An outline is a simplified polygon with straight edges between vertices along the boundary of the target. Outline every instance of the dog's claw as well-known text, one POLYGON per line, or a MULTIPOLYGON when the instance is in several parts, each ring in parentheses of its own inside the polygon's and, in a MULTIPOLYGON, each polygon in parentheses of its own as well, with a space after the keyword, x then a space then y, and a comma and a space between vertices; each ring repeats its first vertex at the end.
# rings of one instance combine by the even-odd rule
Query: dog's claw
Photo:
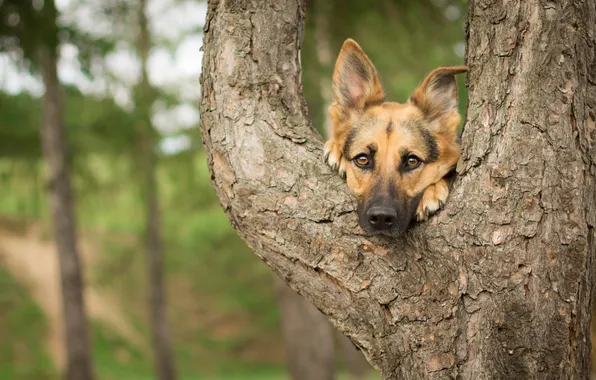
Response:
POLYGON ((425 190, 421 200, 417 208, 417 212, 421 217, 422 220, 428 220, 434 214, 445 207, 445 202, 449 193, 446 180, 442 179, 442 180, 430 186, 425 190))
POLYGON ((326 164, 334 171, 338 173, 341 177, 345 176, 345 171, 344 164, 342 161, 342 152, 338 148, 338 144, 336 144, 335 140, 330 140, 325 143, 324 149, 324 153, 323 157, 326 164))
POLYGON ((416 215, 416 221, 419 222, 421 221, 421 216, 418 212, 416 215))

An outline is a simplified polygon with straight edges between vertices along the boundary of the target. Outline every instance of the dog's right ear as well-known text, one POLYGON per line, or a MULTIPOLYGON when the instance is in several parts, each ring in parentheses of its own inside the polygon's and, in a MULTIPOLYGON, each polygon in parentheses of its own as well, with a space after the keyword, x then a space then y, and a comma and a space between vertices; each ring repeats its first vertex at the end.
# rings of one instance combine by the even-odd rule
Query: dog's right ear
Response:
POLYGON ((344 43, 336 63, 333 78, 333 90, 334 100, 342 109, 346 113, 352 111, 361 112, 369 106, 382 103, 384 100, 384 93, 376 70, 371 61, 356 42, 351 39, 347 39, 344 43))
POLYGON ((336 63, 333 78, 333 102, 329 110, 332 123, 332 129, 330 139, 326 142, 324 150, 325 161, 334 169, 338 171, 341 176, 345 176, 346 159, 343 155, 345 141, 352 126, 352 118, 363 113, 366 107, 384 102, 384 94, 375 68, 370 60, 355 41, 348 39, 344 43, 336 63))

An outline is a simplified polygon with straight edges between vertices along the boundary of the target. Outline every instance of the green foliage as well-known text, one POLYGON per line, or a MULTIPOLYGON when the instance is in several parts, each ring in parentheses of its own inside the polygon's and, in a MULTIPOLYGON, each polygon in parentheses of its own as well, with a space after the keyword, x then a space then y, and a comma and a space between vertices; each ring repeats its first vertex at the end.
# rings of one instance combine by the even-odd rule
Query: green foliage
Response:
POLYGON ((91 70, 93 60, 103 56, 108 52, 114 49, 116 39, 95 35, 68 25, 62 25, 58 23, 58 12, 56 8, 55 0, 34 1, 12 0, 2 0, 0 4, 0 53, 7 52, 13 53, 13 57, 19 57, 18 64, 29 69, 33 72, 38 72, 38 60, 40 48, 48 48, 53 51, 57 49, 60 44, 71 44, 77 47, 81 71, 89 77, 93 76, 91 70))
POLYGON ((28 159, 26 158, 39 159, 41 156, 41 152, 39 132, 39 126, 41 122, 41 105, 39 101, 28 94, 24 93, 16 95, 9 95, 0 91, 0 157, 15 157, 21 159, 28 159))
MULTIPOLYGON (((65 121, 69 143, 69 149, 72 156, 78 156, 80 160, 85 160, 87 154, 106 153, 114 155, 126 155, 134 138, 132 127, 134 120, 131 114, 125 111, 111 99, 83 95, 78 89, 70 86, 64 86, 65 104, 65 121)), ((9 157, 21 160, 39 160, 41 156, 40 128, 41 122, 41 100, 26 93, 11 95, 0 91, 0 157, 9 157)))
POLYGON ((58 27, 56 23, 57 15, 54 0, 46 0, 42 2, 15 0, 3 0, 0 4, 0 52, 9 51, 15 51, 21 53, 22 58, 26 63, 35 64, 40 47, 44 46, 54 48, 58 46, 58 27))
POLYGON ((123 110, 120 106, 116 105, 113 99, 89 96, 84 96, 78 89, 68 86, 65 90, 65 120, 71 153, 85 160, 84 155, 88 154, 107 153, 113 155, 125 155, 127 150, 134 138, 132 127, 134 120, 131 114, 123 110))
POLYGON ((114 50, 116 44, 114 39, 93 35, 89 33, 67 25, 60 27, 58 32, 60 37, 60 42, 63 44, 72 44, 77 48, 79 61, 81 70, 88 78, 93 78, 94 76, 91 69, 93 62, 105 56, 107 52, 114 50))

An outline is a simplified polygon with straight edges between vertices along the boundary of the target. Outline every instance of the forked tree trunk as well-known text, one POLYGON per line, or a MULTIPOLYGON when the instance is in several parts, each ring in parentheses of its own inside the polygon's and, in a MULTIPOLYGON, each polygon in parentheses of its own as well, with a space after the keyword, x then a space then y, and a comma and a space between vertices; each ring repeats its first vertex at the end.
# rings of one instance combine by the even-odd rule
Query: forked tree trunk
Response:
POLYGON ((202 79, 201 128, 215 187, 222 205, 239 234, 282 279, 328 315, 335 326, 355 342, 386 379, 586 379, 588 371, 590 291, 594 276, 596 208, 596 89, 595 84, 596 4, 592 1, 545 3, 533 0, 499 2, 469 1, 468 62, 470 67, 468 120, 463 135, 463 157, 458 167, 459 175, 445 210, 401 239, 363 236, 358 226, 354 203, 342 181, 322 164, 322 142, 307 121, 301 90, 299 55, 305 6, 303 2, 287 0, 235 1, 211 0, 206 21, 202 79))
MULTIPOLYGON (((70 169, 68 161, 68 148, 63 115, 64 107, 62 90, 57 73, 57 65, 58 59, 57 44, 48 43, 40 48, 40 60, 45 91, 43 98, 43 116, 41 128, 41 141, 48 174, 49 194, 54 237, 56 244, 60 270, 65 339, 65 349, 67 358, 65 379, 70 380, 92 380, 94 376, 83 294, 84 287, 82 270, 77 243, 74 197, 70 179, 70 169)), ((57 21, 57 12, 53 1, 46 1, 43 10, 51 20, 57 21)), ((55 28, 56 36, 47 36, 49 41, 57 41, 57 28, 55 28)))

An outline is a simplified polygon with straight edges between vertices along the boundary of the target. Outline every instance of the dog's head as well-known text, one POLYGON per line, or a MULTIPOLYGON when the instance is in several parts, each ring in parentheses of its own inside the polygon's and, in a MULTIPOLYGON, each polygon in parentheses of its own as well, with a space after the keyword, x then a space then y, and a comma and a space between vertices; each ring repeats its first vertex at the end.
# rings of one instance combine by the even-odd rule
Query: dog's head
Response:
POLYGON ((370 60, 355 41, 349 39, 344 43, 336 64, 333 76, 333 102, 330 108, 333 130, 331 141, 338 151, 338 166, 344 170, 348 187, 358 200, 359 223, 365 232, 397 234, 405 231, 413 218, 419 201, 425 189, 440 180, 454 168, 460 156, 460 148, 457 130, 460 121, 457 86, 454 75, 468 71, 466 67, 442 67, 431 72, 413 93, 405 104, 384 101, 384 94, 375 68, 370 60))

